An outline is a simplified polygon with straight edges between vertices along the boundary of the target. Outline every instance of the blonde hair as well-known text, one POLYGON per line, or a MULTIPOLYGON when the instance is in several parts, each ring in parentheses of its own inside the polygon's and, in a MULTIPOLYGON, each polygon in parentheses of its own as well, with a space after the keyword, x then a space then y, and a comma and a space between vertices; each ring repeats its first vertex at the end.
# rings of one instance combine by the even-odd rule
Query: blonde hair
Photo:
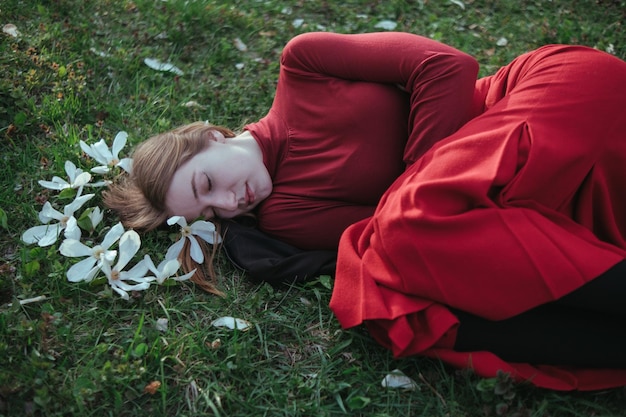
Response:
MULTIPOLYGON (((165 203, 166 195, 175 172, 195 155, 207 148, 214 139, 212 132, 218 131, 228 138, 235 136, 234 132, 227 128, 202 122, 194 122, 154 136, 138 145, 133 153, 132 173, 118 178, 103 194, 103 202, 107 207, 116 212, 124 226, 142 232, 150 231, 165 223, 169 216, 165 203)), ((184 270, 188 272, 196 268, 197 272, 191 279, 203 289, 211 293, 224 295, 215 288, 216 276, 212 266, 215 250, 202 249, 207 254, 204 269, 197 265, 190 259, 189 246, 186 242, 179 259, 184 270)))

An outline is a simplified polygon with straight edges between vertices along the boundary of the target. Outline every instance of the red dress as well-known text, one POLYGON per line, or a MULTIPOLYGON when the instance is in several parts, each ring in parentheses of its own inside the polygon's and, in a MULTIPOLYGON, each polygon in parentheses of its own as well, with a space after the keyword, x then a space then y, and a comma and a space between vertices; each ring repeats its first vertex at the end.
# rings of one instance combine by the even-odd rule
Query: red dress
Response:
POLYGON ((495 74, 477 81, 471 120, 454 133, 440 141, 402 174, 383 195, 373 216, 348 227, 340 241, 337 271, 331 307, 344 328, 366 323, 373 337, 397 356, 418 355, 432 356, 458 367, 472 367, 480 376, 493 377, 500 368, 519 380, 528 380, 537 386, 560 390, 587 390, 626 385, 626 370, 591 370, 507 362, 488 352, 459 353, 453 350, 458 321, 448 307, 493 320, 505 319, 566 295, 626 258, 626 63, 614 57, 589 48, 574 46, 547 46, 521 56, 495 74))

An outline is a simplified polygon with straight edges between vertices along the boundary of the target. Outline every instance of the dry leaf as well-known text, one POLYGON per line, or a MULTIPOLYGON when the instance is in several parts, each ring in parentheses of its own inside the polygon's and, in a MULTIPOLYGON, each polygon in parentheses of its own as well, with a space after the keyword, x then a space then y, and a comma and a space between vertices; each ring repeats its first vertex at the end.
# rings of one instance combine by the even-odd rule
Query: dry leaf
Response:
POLYGON ((144 393, 151 394, 149 395, 154 395, 161 386, 161 382, 159 381, 151 381, 144 389, 144 393))

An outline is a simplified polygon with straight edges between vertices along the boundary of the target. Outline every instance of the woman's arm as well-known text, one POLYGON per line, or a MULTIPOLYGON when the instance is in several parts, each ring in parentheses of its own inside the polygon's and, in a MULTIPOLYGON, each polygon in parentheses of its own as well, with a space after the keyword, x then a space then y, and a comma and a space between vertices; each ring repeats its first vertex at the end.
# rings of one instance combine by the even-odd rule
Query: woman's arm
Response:
POLYGON ((474 58, 452 47, 418 35, 394 32, 359 34, 315 33, 298 35, 286 45, 281 59, 282 69, 293 74, 307 77, 328 76, 349 80, 393 84, 399 85, 410 94, 411 111, 408 122, 409 136, 404 153, 404 162, 409 166, 435 143, 452 133, 469 120, 478 66, 474 58))

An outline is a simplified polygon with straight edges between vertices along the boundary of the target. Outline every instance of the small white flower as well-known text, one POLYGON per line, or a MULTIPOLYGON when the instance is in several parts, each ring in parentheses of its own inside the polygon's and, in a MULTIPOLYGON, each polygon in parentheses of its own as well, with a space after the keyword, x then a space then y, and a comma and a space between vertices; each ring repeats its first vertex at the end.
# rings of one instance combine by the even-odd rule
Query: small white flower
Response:
POLYGON ((181 238, 170 247, 166 254, 165 259, 169 260, 173 259, 177 259, 184 245, 185 239, 189 239, 191 247, 190 252, 191 257, 196 263, 201 264, 204 262, 204 256, 200 246, 195 236, 198 236, 210 244, 221 243, 221 238, 216 231, 215 226, 212 222, 204 221, 196 221, 189 226, 183 216, 173 216, 167 220, 168 225, 178 224, 181 228, 181 238))
POLYGON ((107 259, 105 253, 101 253, 101 268, 113 290, 119 294, 124 299, 128 300, 129 296, 128 291, 136 291, 148 289, 154 278, 144 276, 148 272, 148 268, 144 260, 137 263, 134 267, 127 271, 123 270, 135 255, 141 246, 140 237, 134 230, 129 230, 122 235, 119 241, 119 254, 117 263, 113 266, 113 259, 107 259), (133 284, 128 283, 130 280, 133 284))
POLYGON ((121 223, 118 223, 110 229, 105 236, 102 243, 91 248, 81 242, 77 239, 66 239, 61 245, 59 249, 62 255, 68 257, 87 257, 69 268, 66 275, 69 281, 74 282, 84 281, 88 282, 92 280, 101 268, 103 262, 101 255, 104 255, 104 260, 110 263, 115 259, 117 252, 109 250, 112 245, 119 240, 124 232, 124 229, 121 223))
POLYGON ((61 190, 69 188, 75 189, 83 186, 91 180, 91 174, 81 171, 83 170, 78 168, 70 161, 65 161, 65 170, 68 176, 69 182, 64 179, 54 175, 51 181, 41 180, 37 182, 43 187, 54 190, 61 190))
POLYGON ((122 130, 115 136, 111 150, 107 145, 103 138, 95 144, 91 145, 87 145, 84 141, 80 140, 80 146, 83 151, 102 165, 91 169, 92 172, 100 174, 105 174, 109 172, 111 167, 117 166, 123 169, 127 172, 131 173, 132 158, 127 158, 119 159, 119 153, 126 143, 128 134, 122 130))
POLYGON ((183 281, 188 279, 192 277, 196 270, 194 270, 184 275, 180 276, 174 276, 180 268, 180 262, 176 259, 166 259, 163 261, 156 267, 149 255, 144 255, 144 260, 149 270, 153 273, 157 283, 162 284, 166 279, 171 278, 177 281, 183 281))
POLYGON ((63 230, 69 227, 68 236, 76 237, 76 232, 80 233, 76 224, 76 220, 74 217, 74 213, 81 208, 83 204, 94 196, 94 194, 80 195, 80 192, 73 202, 65 206, 62 213, 53 208, 50 202, 46 202, 39 214, 39 218, 43 225, 35 226, 25 231, 22 236, 22 240, 27 244, 38 243, 39 246, 43 247, 51 245, 55 243, 63 230), (48 224, 53 220, 57 220, 58 223, 48 224))

